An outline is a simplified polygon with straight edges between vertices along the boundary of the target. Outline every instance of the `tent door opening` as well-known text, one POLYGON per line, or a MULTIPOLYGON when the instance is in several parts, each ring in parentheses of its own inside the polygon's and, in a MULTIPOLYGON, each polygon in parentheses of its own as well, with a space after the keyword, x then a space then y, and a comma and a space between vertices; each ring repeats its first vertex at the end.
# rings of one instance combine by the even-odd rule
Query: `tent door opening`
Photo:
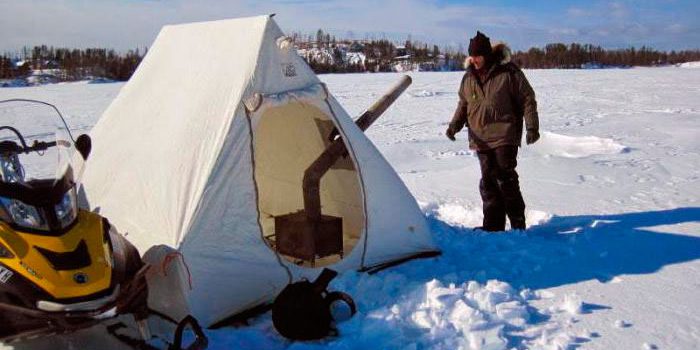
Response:
POLYGON ((308 190, 304 185, 304 173, 332 145, 331 134, 336 125, 328 114, 312 104, 300 102, 291 102, 280 106, 271 107, 261 112, 253 132, 255 171, 255 180, 258 186, 258 198, 259 218, 265 240, 269 247, 286 259, 301 266, 313 267, 330 265, 339 261, 353 249, 361 237, 365 220, 360 179, 350 152, 332 162, 329 170, 322 175, 316 195, 320 200, 318 214, 313 221, 309 219, 309 213, 305 209, 305 198, 309 199, 308 190))

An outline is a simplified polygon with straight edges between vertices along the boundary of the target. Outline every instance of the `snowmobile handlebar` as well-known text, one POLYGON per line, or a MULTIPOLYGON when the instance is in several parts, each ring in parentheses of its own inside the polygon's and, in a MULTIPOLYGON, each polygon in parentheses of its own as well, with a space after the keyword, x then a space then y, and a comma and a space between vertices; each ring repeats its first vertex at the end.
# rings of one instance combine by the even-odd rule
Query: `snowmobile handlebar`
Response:
POLYGON ((83 158, 87 159, 91 151, 92 145, 90 137, 85 134, 80 135, 77 139, 74 138, 63 116, 57 107, 49 103, 37 100, 27 99, 9 99, 5 100, 0 100, 0 104, 16 102, 22 102, 45 105, 53 109, 60 119, 70 141, 42 142, 35 141, 31 147, 27 145, 23 136, 16 128, 9 126, 0 126, 0 130, 8 130, 14 133, 18 138, 21 144, 21 147, 12 142, 0 141, 0 151, 4 152, 21 153, 29 153, 33 151, 43 151, 51 147, 59 145, 66 147, 70 147, 74 145, 83 158), (13 143, 16 147, 12 147, 13 143))
POLYGON ((4 141, 0 143, 0 153, 19 154, 24 153, 39 152, 47 150, 48 148, 57 146, 58 142, 49 142, 35 141, 31 146, 23 145, 18 144, 12 141, 4 141))
MULTIPOLYGON (((8 130, 16 135, 17 139, 19 140, 19 144, 14 141, 0 141, 0 153, 20 154, 23 153, 40 152, 52 147, 60 146, 68 148, 72 147, 73 145, 69 140, 61 140, 46 142, 35 140, 31 146, 27 145, 26 141, 20 132, 16 128, 9 126, 0 126, 0 130, 8 130)), ((92 142, 90 137, 85 134, 81 134, 74 144, 77 150, 82 156, 86 160, 92 149, 92 142)))
POLYGON ((33 146, 25 147, 23 151, 25 153, 29 153, 33 151, 44 151, 51 147, 54 147, 58 145, 58 142, 54 141, 52 142, 48 142, 36 141, 31 145, 33 146))
MULTIPOLYGON (((35 140, 31 146, 27 145, 26 141, 20 132, 16 128, 9 126, 0 126, 0 130, 8 130, 15 134, 18 140, 19 140, 19 144, 13 141, 4 141, 0 142, 0 152, 7 153, 29 153, 34 151, 38 152, 47 150, 48 148, 57 146, 59 143, 63 146, 63 142, 59 141, 46 142, 35 140)), ((66 146, 70 147, 70 143, 66 146)))

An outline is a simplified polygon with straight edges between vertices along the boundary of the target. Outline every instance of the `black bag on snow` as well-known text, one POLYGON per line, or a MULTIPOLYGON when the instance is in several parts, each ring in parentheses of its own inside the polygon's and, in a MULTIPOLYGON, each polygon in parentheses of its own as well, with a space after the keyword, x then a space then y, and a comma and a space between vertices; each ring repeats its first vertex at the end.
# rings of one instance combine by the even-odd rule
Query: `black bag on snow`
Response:
POLYGON ((328 292, 327 287, 331 280, 336 277, 338 273, 329 269, 324 269, 314 283, 306 280, 290 284, 284 288, 274 301, 272 308, 272 315, 273 325, 280 334, 290 339, 297 340, 315 340, 336 334, 337 330, 333 326, 333 318, 331 312, 331 306, 333 302, 340 300, 346 303, 349 307, 352 315, 356 314, 356 307, 354 302, 348 294, 341 292, 328 292))

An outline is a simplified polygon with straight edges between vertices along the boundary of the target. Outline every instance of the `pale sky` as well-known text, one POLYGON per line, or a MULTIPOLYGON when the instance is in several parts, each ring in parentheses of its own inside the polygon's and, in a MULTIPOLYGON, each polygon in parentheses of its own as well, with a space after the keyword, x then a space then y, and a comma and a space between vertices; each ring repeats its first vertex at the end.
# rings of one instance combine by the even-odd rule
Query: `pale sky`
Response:
POLYGON ((597 44, 607 48, 620 48, 645 45, 662 50, 700 48, 700 1, 665 0, 609 1, 529 1, 387 0, 278 0, 274 1, 194 0, 0 0, 0 52, 17 51, 23 47, 44 44, 70 48, 105 47, 120 50, 150 46, 162 25, 276 13, 275 18, 283 30, 310 33, 322 28, 342 37, 351 32, 355 38, 380 37, 403 41, 410 35, 413 39, 455 47, 465 45, 478 28, 495 40, 504 40, 517 50, 554 42, 573 42, 597 44))

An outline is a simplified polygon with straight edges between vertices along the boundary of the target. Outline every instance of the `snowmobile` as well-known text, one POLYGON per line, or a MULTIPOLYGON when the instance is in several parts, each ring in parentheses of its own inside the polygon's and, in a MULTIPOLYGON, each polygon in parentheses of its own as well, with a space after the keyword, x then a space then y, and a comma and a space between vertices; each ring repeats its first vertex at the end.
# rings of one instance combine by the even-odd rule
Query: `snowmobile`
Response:
POLYGON ((0 125, 0 131, 7 135, 0 135, 0 326, 0 341, 7 343, 23 339, 52 334, 70 332, 90 326, 111 315, 132 313, 143 319, 147 293, 139 251, 111 228, 108 220, 97 214, 78 209, 77 187, 83 163, 90 153, 90 138, 85 134, 74 140, 60 113, 55 110, 63 125, 54 130, 44 130, 26 137, 17 129, 36 124, 44 129, 51 126, 51 122, 42 118, 50 115, 50 105, 26 100, 0 101, 0 124, 12 120, 21 125, 0 125))
MULTIPOLYGON (((13 343, 50 335, 70 333, 125 315, 133 315, 143 339, 148 340, 149 334, 146 320, 152 313, 148 306, 148 287, 146 276, 149 265, 142 261, 137 249, 112 227, 107 219, 98 214, 78 208, 79 185, 83 167, 91 148, 91 140, 85 133, 74 139, 62 115, 55 106, 41 101, 15 99, 0 101, 0 343, 13 343)), ((176 339, 173 343, 180 344, 182 339, 176 339)))

